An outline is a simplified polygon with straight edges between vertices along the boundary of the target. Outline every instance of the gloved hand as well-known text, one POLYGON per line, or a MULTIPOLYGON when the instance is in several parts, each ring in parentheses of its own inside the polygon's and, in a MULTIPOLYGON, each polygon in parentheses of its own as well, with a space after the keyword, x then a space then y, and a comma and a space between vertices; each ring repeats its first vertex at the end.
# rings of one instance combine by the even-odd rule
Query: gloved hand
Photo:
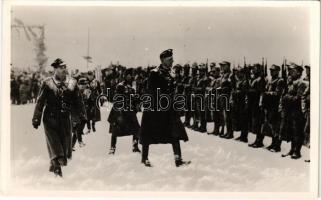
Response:
POLYGON ((37 129, 40 124, 40 121, 37 119, 33 119, 32 122, 33 127, 36 129, 37 129))

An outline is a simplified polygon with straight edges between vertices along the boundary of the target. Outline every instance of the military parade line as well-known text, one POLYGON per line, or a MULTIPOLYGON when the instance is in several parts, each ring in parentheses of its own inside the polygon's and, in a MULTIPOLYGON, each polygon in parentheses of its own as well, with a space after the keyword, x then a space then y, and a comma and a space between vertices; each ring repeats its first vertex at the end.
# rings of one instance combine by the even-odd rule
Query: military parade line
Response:
POLYGON ((49 171, 62 178, 62 167, 67 165, 78 141, 80 147, 85 147, 82 136, 86 125, 88 132, 96 131, 95 126, 96 122, 101 121, 100 107, 106 103, 112 106, 107 120, 110 126, 111 142, 108 154, 113 156, 116 152, 117 137, 132 136, 132 152, 141 154, 141 161, 144 167, 152 167, 149 157, 149 144, 172 144, 175 164, 178 168, 192 163, 183 159, 180 144, 181 139, 186 142, 189 140, 185 127, 200 133, 204 133, 226 139, 234 139, 234 132, 241 131, 240 136, 234 140, 248 143, 248 132, 256 135, 255 143, 247 145, 252 148, 264 148, 263 140, 267 136, 272 138, 272 143, 265 148, 273 153, 281 152, 282 141, 291 142, 291 148, 289 152, 280 156, 295 159, 300 159, 302 144, 310 148, 310 66, 301 66, 294 63, 287 64, 286 59, 281 66, 273 64, 269 68, 269 77, 266 63, 246 64, 232 68, 230 62, 211 63, 208 70, 207 64, 177 65, 173 66, 173 49, 168 49, 161 53, 159 57, 161 62, 160 66, 129 68, 119 65, 112 65, 108 68, 101 70, 102 80, 98 81, 93 72, 82 73, 78 71, 68 74, 67 65, 63 60, 58 58, 51 65, 54 70, 41 80, 42 76, 37 72, 32 74, 25 72, 18 74, 12 71, 11 78, 11 96, 12 104, 24 104, 36 101, 32 122, 33 127, 37 129, 40 125, 42 118, 50 160, 49 171), (180 101, 181 105, 180 110, 174 109, 174 96, 184 96, 186 100, 180 101), (206 123, 214 123, 214 128, 213 132, 208 132, 206 123), (141 126, 138 122, 137 112, 142 112, 141 126), (214 97, 215 106, 211 108, 211 102, 214 97), (139 97, 148 96, 148 101, 139 97), (167 108, 163 111, 156 108, 167 108), (146 110, 146 104, 151 108, 146 110), (141 144, 142 152, 139 147, 141 144), (198 96, 203 98, 194 98, 198 96))

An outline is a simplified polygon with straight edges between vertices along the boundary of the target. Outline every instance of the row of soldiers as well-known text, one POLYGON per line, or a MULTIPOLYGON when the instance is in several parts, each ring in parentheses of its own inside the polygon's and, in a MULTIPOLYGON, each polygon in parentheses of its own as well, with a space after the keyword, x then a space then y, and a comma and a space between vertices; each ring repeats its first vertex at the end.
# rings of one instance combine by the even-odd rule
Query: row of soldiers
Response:
MULTIPOLYGON (((215 63, 211 63, 209 73, 205 64, 195 65, 189 66, 188 64, 183 66, 178 65, 174 66, 175 72, 176 91, 187 96, 192 95, 201 94, 206 97, 206 94, 210 92, 219 96, 215 111, 206 108, 207 103, 203 109, 201 99, 194 100, 196 110, 191 109, 182 114, 186 117, 184 122, 185 126, 199 132, 203 133, 207 132, 207 122, 214 122, 214 131, 207 134, 219 136, 226 139, 234 138, 234 132, 238 131, 242 132, 236 140, 247 143, 249 131, 257 135, 254 143, 248 145, 254 148, 260 148, 264 147, 263 142, 265 135, 272 136, 272 143, 266 148, 273 152, 280 152, 282 140, 291 141, 291 149, 289 153, 281 155, 282 157, 291 156, 294 160, 301 157, 301 148, 304 143, 309 147, 310 121, 310 92, 309 88, 310 76, 310 66, 305 66, 306 77, 302 80, 303 67, 294 63, 286 65, 281 68, 287 67, 287 72, 286 77, 280 77, 281 66, 273 65, 270 68, 270 78, 267 78, 267 74, 262 65, 258 63, 251 66, 238 67, 231 70, 231 66, 229 62, 221 62, 218 68, 215 63)), ((191 108, 188 104, 186 108, 191 108)))
POLYGON ((22 72, 17 72, 11 71, 11 77, 10 84, 11 88, 10 92, 11 103, 17 105, 31 103, 35 102, 38 92, 40 88, 40 74, 36 72, 30 73, 26 71, 22 72))
MULTIPOLYGON (((128 96, 133 93, 140 94, 150 93, 155 96, 156 88, 160 87, 165 94, 183 94, 191 97, 197 94, 202 94, 206 97, 207 92, 216 90, 214 94, 220 97, 214 110, 207 108, 203 109, 201 100, 193 101, 195 110, 191 109, 193 105, 187 106, 185 111, 178 114, 185 117, 184 126, 200 132, 207 133, 207 122, 214 122, 214 131, 207 134, 218 135, 223 138, 232 139, 235 131, 241 131, 240 137, 235 140, 248 143, 248 132, 256 133, 256 141, 248 146, 255 148, 262 148, 264 137, 269 134, 272 138, 272 143, 266 148, 275 152, 280 152, 282 140, 291 141, 291 150, 282 157, 291 156, 294 160, 301 157, 301 148, 303 144, 309 145, 310 99, 309 83, 310 77, 310 67, 306 65, 306 77, 302 80, 303 67, 292 63, 283 67, 287 67, 287 77, 280 78, 280 66, 272 65, 270 69, 271 78, 269 80, 264 74, 264 68, 259 64, 231 69, 230 63, 226 61, 219 63, 219 67, 212 63, 209 73, 205 64, 193 64, 190 68, 188 64, 183 66, 177 65, 173 67, 173 74, 169 74, 173 60, 171 51, 167 50, 165 57, 161 57, 162 64, 156 68, 115 70, 111 69, 111 74, 106 73, 101 86, 92 72, 88 72, 85 77, 77 76, 73 78, 68 76, 67 66, 61 59, 57 59, 52 65, 54 69, 54 75, 44 80, 40 89, 32 121, 34 128, 39 128, 43 114, 43 120, 50 159, 50 166, 49 170, 62 177, 61 167, 67 165, 67 161, 72 155, 72 145, 78 140, 80 146, 84 145, 81 138, 85 124, 95 130, 95 122, 100 121, 100 112, 97 103, 98 97, 110 88, 113 94, 118 93, 128 96), (72 127, 74 136, 69 134, 72 127)), ((151 166, 148 159, 148 148, 150 144, 163 143, 172 143, 176 167, 190 163, 182 160, 179 140, 187 141, 188 137, 176 113, 172 109, 166 112, 152 112, 144 110, 141 129, 135 113, 142 110, 119 112, 113 109, 108 118, 112 135, 110 154, 115 154, 117 136, 133 135, 133 152, 139 152, 138 141, 143 145, 142 162, 145 166, 151 166), (178 132, 170 133, 171 127, 178 132)))
MULTIPOLYGON (((267 69, 261 64, 247 65, 231 69, 231 64, 225 60, 217 66, 214 62, 210 64, 210 70, 208 70, 206 64, 176 65, 173 68, 173 74, 176 94, 182 94, 187 97, 191 97, 197 95, 201 95, 205 99, 195 98, 195 101, 186 101, 186 107, 185 112, 180 112, 180 116, 185 118, 184 123, 186 127, 198 132, 205 133, 227 139, 234 139, 234 132, 242 132, 236 140, 247 143, 248 141, 248 133, 251 132, 256 135, 255 141, 248 147, 259 148, 264 147, 263 141, 266 136, 270 136, 273 142, 265 148, 273 152, 280 152, 282 141, 291 142, 291 150, 287 154, 283 154, 282 157, 290 156, 294 159, 301 158, 301 148, 303 144, 309 147, 310 123, 310 66, 302 66, 292 63, 290 65, 284 64, 281 67, 277 65, 272 65, 269 69, 270 73, 270 77, 267 76, 267 69), (209 92, 218 96, 218 101, 214 101, 216 109, 214 111, 208 108, 209 92), (211 132, 207 130, 207 123, 214 122, 214 130, 211 132), (302 79, 304 69, 306 74, 302 79)), ((147 89, 147 79, 153 67, 143 69, 141 68, 133 69, 131 74, 134 80, 134 87, 137 94, 144 94, 147 89)), ((104 91, 110 87, 112 96, 118 83, 123 82, 123 77, 121 71, 117 73, 112 70, 104 80, 104 91)))

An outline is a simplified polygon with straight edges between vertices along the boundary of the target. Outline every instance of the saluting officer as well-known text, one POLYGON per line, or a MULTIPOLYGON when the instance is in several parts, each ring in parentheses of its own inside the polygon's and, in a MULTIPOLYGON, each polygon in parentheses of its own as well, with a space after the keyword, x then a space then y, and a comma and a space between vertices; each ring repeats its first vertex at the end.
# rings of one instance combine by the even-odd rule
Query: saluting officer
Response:
POLYGON ((183 124, 175 108, 174 108, 172 100, 168 101, 168 99, 163 99, 159 102, 157 102, 157 98, 158 90, 160 94, 168 95, 172 99, 174 95, 173 77, 169 74, 173 63, 173 56, 172 49, 168 49, 160 54, 161 65, 155 69, 151 71, 150 75, 148 78, 148 91, 152 98, 152 108, 144 108, 141 125, 140 140, 143 147, 142 156, 142 163, 149 168, 151 165, 148 159, 149 149, 149 144, 172 144, 175 160, 176 167, 189 164, 191 162, 186 162, 182 160, 180 144, 180 140, 188 141, 188 137, 183 124), (160 105, 163 109, 158 109, 160 105))
POLYGON ((71 128, 71 110, 77 110, 81 119, 86 120, 85 111, 77 85, 77 81, 71 77, 67 77, 67 71, 66 69, 67 65, 59 58, 53 62, 51 66, 54 67, 54 75, 44 80, 39 93, 32 121, 33 126, 37 129, 41 122, 42 115, 43 113, 43 121, 49 156, 51 161, 49 170, 57 175, 62 176, 61 166, 67 166, 67 159, 70 159, 72 155, 71 128))

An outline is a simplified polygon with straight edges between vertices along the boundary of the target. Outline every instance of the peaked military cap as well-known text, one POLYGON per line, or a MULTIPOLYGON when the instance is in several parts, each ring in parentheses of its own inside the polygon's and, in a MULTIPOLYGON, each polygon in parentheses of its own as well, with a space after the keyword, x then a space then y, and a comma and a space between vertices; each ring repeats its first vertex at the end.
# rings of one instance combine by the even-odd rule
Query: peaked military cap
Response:
POLYGON ((258 68, 262 67, 262 64, 258 63, 255 63, 255 65, 254 63, 252 67, 254 68, 258 68))
POLYGON ((199 70, 206 70, 207 69, 205 64, 203 63, 199 65, 199 70))
POLYGON ((124 75, 124 76, 131 75, 132 75, 133 71, 133 69, 131 68, 129 68, 125 70, 124 75))
POLYGON ((160 54, 160 59, 163 59, 168 57, 172 57, 173 55, 173 50, 172 49, 168 49, 164 51, 160 54))
POLYGON ((280 66, 273 64, 270 68, 270 70, 280 71, 280 66))
POLYGON ((190 65, 188 64, 186 64, 182 67, 185 68, 190 68, 190 65))
POLYGON ((86 78, 81 78, 78 80, 78 84, 81 85, 86 85, 88 82, 86 78))
POLYGON ((66 64, 62 59, 58 58, 50 65, 54 68, 65 67, 66 67, 66 64))
POLYGON ((192 68, 194 69, 198 69, 198 66, 196 62, 192 64, 192 68))
POLYGON ((230 66, 230 62, 226 61, 222 61, 224 62, 220 62, 219 65, 222 66, 226 65, 230 66))
POLYGON ((237 72, 245 72, 245 68, 238 66, 240 67, 233 68, 233 70, 235 70, 237 72))
POLYGON ((297 71, 302 72, 303 71, 303 67, 292 62, 291 64, 290 62, 290 65, 288 67, 289 70, 294 69, 299 70, 297 71))
POLYGON ((181 70, 182 68, 183 67, 179 64, 177 64, 172 68, 175 70, 181 70))

